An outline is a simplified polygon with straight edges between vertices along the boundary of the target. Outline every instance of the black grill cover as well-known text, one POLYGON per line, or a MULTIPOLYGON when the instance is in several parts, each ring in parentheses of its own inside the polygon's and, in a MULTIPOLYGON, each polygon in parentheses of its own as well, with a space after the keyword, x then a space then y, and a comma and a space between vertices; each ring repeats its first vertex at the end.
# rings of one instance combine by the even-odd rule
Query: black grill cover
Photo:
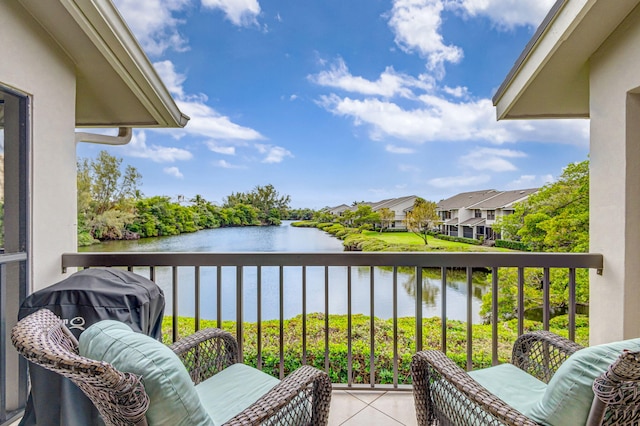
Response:
MULTIPOLYGON (((73 274, 66 279, 30 295, 22 304, 19 311, 19 319, 43 308, 47 308, 63 319, 72 333, 78 338, 84 329, 101 320, 110 319, 117 320, 127 324, 135 331, 140 332, 160 340, 165 301, 162 289, 153 282, 146 278, 131 272, 114 269, 86 269, 73 274)), ((74 426, 103 425, 97 410, 86 396, 69 379, 30 363, 29 368, 31 389, 21 426, 74 426)))

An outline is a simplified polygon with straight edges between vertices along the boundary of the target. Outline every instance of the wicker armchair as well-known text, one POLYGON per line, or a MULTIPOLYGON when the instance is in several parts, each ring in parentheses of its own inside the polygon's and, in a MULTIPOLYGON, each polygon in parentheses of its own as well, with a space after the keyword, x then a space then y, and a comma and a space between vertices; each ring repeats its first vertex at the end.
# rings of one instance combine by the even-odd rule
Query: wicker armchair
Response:
MULTIPOLYGON (((428 350, 414 354, 411 366, 413 378, 413 387, 418 425, 517 425, 534 426, 547 421, 537 421, 519 411, 504 400, 511 396, 503 391, 503 398, 496 396, 502 388, 491 383, 492 378, 491 371, 494 367, 469 373, 463 370, 440 351, 428 350)), ((640 421, 640 338, 612 344, 616 351, 607 358, 614 362, 593 373, 591 380, 586 376, 587 391, 593 390, 588 400, 584 414, 587 425, 637 425, 640 421), (636 351, 618 349, 626 345, 636 351)), ((561 366, 573 354, 583 349, 580 345, 549 332, 538 331, 520 335, 513 348, 511 365, 505 366, 515 370, 520 369, 519 373, 535 377, 543 389, 537 396, 544 395, 549 389, 552 378, 561 366)), ((566 411, 573 402, 572 396, 567 396, 558 409, 566 411)), ((564 379, 572 359, 558 375, 553 385, 564 379)), ((508 376, 502 383, 519 380, 518 375, 508 376)), ((545 396, 531 402, 538 404, 546 403, 545 396)), ((563 424, 586 424, 582 421, 572 420, 563 424)), ((588 359, 581 361, 583 367, 590 365, 588 359)), ((580 358, 588 351, 581 351, 580 358)), ((527 393, 526 385, 523 394, 527 393)))
MULTIPOLYGON (((12 331, 11 339, 18 352, 31 362, 58 373, 72 380, 92 401, 107 425, 148 425, 145 415, 151 401, 144 388, 145 379, 130 373, 119 371, 109 363, 83 357, 78 354, 78 342, 57 316, 44 308, 24 318, 16 324, 12 331)), ((260 424, 297 425, 327 425, 331 394, 331 383, 326 373, 309 366, 303 366, 295 371, 247 408, 225 423, 229 425, 256 425, 260 424)), ((232 364, 237 363, 238 347, 232 335, 219 329, 204 329, 169 346, 184 364, 194 384, 201 383, 232 364)))

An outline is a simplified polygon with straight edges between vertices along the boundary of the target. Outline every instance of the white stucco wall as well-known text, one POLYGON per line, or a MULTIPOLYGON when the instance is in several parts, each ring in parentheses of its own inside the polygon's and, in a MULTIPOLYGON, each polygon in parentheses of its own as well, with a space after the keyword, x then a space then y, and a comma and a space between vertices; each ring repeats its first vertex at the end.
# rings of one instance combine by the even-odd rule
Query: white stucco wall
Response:
POLYGON ((64 277, 61 273, 61 253, 76 251, 76 154, 74 138, 75 122, 75 72, 73 64, 64 53, 16 1, 4 2, 0 3, 0 84, 29 95, 31 105, 30 127, 31 141, 31 175, 30 198, 32 217, 30 232, 30 242, 32 290, 40 289, 56 282, 64 277))
POLYGON ((604 275, 591 274, 590 287, 590 343, 594 344, 640 336, 640 95, 631 92, 640 92, 640 9, 636 9, 591 59, 590 94, 591 125, 590 167, 590 252, 604 254, 604 275))

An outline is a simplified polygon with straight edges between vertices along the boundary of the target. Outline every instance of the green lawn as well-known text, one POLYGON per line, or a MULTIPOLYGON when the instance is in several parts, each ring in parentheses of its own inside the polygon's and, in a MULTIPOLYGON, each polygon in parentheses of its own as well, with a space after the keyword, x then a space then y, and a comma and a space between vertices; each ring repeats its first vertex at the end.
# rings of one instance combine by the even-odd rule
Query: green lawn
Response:
MULTIPOLYGON (((374 231, 363 231, 362 234, 366 236, 380 239, 388 243, 393 244, 424 245, 422 238, 411 232, 399 232, 381 233, 374 231)), ((428 245, 433 248, 440 247, 450 249, 460 248, 463 251, 484 251, 509 252, 513 250, 511 250, 504 248, 500 248, 483 246, 479 246, 468 244, 443 240, 432 237, 428 237, 428 245)))

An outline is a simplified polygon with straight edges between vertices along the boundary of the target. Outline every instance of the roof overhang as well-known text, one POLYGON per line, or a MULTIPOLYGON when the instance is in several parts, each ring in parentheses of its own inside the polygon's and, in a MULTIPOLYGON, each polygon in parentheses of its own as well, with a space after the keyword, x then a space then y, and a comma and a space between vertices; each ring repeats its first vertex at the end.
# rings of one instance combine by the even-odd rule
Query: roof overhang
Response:
POLYGON ((106 0, 19 0, 23 6, 72 60, 76 68, 76 127, 184 127, 189 119, 178 107, 146 55, 111 1, 106 0))
POLYGON ((497 108, 497 119, 562 118, 589 118, 589 59, 594 53, 632 10, 639 4, 640 0, 558 0, 540 26, 520 56, 493 98, 493 103, 497 108))
POLYGON ((484 224, 486 222, 484 218, 471 218, 459 224, 462 226, 468 226, 470 227, 479 225, 484 224))

